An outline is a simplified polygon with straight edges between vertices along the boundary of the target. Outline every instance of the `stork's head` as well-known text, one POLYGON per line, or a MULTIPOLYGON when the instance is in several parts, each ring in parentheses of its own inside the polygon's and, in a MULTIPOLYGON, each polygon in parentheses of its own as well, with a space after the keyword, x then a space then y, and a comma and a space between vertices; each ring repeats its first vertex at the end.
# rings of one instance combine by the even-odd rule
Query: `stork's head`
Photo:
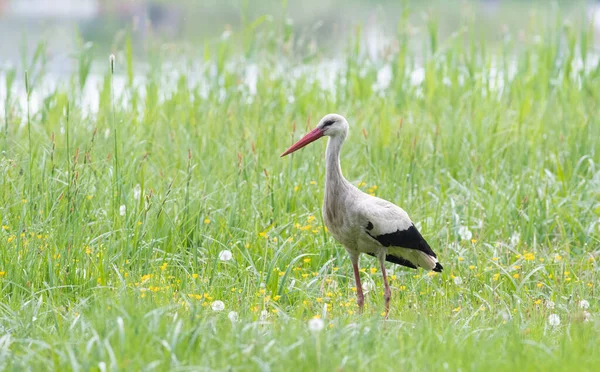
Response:
POLYGON ((345 138, 347 134, 349 126, 347 121, 343 116, 336 114, 328 114, 322 118, 316 127, 288 149, 280 156, 282 157, 295 151, 324 136, 337 137, 341 136, 341 137, 345 138))

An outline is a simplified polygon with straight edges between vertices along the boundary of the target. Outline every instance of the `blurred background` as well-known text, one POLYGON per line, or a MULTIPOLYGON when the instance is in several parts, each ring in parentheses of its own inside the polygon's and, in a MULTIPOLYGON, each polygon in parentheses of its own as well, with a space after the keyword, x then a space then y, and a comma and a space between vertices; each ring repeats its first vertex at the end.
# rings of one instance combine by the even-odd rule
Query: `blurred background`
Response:
POLYGON ((0 66, 19 65, 26 55, 31 55, 40 42, 44 42, 50 71, 71 70, 74 59, 68 55, 86 43, 94 48, 94 55, 104 58, 110 53, 120 49, 124 34, 132 36, 135 57, 143 58, 151 48, 166 48, 177 55, 201 53, 203 44, 211 40, 265 24, 283 21, 286 28, 292 30, 303 50, 310 48, 331 55, 346 45, 352 33, 360 32, 360 36, 366 40, 372 54, 389 44, 399 27, 399 23, 408 23, 412 26, 414 42, 418 45, 420 37, 427 37, 428 19, 435 19, 440 38, 448 37, 460 31, 462 24, 477 29, 490 45, 500 42, 508 31, 525 39, 532 23, 547 18, 552 23, 558 11, 564 19, 571 19, 578 25, 583 20, 600 32, 600 1, 586 0, 540 1, 530 0, 409 0, 405 1, 383 0, 315 0, 298 1, 264 0, 210 0, 206 1, 174 0, 0 0, 0 66))

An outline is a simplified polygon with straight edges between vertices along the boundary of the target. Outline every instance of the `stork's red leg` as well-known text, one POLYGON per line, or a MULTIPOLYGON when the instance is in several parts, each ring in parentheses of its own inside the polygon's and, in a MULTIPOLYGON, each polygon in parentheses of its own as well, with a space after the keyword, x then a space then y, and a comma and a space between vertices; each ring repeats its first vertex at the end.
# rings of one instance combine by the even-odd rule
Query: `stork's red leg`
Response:
POLYGON ((389 305, 391 297, 391 290, 388 283, 385 265, 385 254, 382 259, 381 257, 380 260, 380 264, 382 272, 385 289, 384 291, 385 307, 385 319, 389 318, 388 317, 389 311, 389 305))
POLYGON ((352 261, 354 274, 355 278, 357 293, 357 305, 358 303, 360 313, 364 312, 363 311, 364 305, 364 297, 360 277, 358 263, 358 254, 356 257, 352 257, 352 261))

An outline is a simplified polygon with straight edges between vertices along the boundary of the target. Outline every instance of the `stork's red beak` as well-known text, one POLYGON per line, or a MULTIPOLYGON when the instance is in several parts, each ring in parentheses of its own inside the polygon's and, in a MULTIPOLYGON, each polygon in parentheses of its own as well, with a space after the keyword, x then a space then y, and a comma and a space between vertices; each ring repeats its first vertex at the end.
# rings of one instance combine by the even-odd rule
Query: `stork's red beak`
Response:
POLYGON ((324 136, 323 132, 320 128, 316 128, 310 132, 293 145, 282 154, 281 153, 281 157, 285 156, 307 145, 324 136))

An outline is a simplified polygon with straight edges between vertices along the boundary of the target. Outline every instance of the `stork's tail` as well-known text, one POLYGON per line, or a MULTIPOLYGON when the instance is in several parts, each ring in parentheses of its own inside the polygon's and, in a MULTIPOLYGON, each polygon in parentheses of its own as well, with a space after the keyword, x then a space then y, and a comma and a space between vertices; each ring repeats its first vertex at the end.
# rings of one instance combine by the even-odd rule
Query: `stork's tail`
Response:
POLYGON ((426 253, 421 251, 417 251, 416 257, 418 266, 423 268, 427 270, 431 270, 437 272, 442 272, 443 266, 438 262, 437 258, 426 253))

